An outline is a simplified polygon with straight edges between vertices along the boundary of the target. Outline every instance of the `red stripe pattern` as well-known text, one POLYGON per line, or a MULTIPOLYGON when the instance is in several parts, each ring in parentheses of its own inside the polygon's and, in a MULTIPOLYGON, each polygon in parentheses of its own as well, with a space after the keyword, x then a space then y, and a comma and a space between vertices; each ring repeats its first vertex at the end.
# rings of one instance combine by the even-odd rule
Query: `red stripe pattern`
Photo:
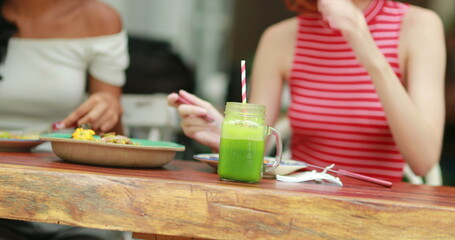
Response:
MULTIPOLYGON (((321 166, 327 166, 334 163, 337 168, 392 181, 401 181, 405 162, 394 141, 383 109, 371 80, 366 70, 357 60, 352 49, 344 39, 340 32, 329 28, 318 14, 305 15, 299 16, 299 28, 296 45, 293 66, 290 79, 291 97, 291 103, 288 114, 293 132, 291 147, 293 159, 297 159, 321 166)), ((373 0, 364 12, 371 33, 377 45, 397 75, 401 79, 398 54, 399 34, 402 20, 409 5, 388 0, 373 0)))

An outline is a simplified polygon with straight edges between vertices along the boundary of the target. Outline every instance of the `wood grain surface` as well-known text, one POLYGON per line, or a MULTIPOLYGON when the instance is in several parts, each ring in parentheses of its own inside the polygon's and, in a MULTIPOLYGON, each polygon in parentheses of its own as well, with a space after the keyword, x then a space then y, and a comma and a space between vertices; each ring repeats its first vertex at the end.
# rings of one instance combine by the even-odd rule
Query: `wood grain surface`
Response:
POLYGON ((77 226, 196 238, 219 239, 455 239, 455 188, 396 183, 391 189, 353 179, 341 177, 344 187, 323 184, 278 182, 272 179, 264 179, 260 184, 245 184, 220 181, 212 168, 200 162, 175 160, 160 169, 134 169, 101 167, 64 162, 51 153, 0 153, 0 218, 65 224, 77 226))

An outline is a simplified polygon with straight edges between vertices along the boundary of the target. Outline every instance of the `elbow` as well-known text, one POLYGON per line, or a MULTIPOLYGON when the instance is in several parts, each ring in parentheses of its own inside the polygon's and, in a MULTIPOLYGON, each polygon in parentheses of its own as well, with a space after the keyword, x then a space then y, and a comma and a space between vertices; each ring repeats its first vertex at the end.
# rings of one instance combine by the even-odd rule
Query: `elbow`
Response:
POLYGON ((433 153, 429 154, 425 155, 427 156, 422 155, 414 159, 418 160, 417 161, 411 162, 407 161, 410 166, 415 175, 419 176, 423 176, 427 175, 432 168, 437 164, 439 163, 440 153, 440 151, 434 151, 433 153))
POLYGON ((428 144, 427 142, 426 147, 421 147, 417 149, 412 147, 412 151, 403 152, 403 156, 404 156, 407 163, 415 175, 420 176, 426 176, 430 172, 433 167, 439 163, 440 158, 442 150, 442 144, 428 144))
POLYGON ((422 167, 412 168, 411 166, 411 168, 415 175, 422 177, 426 175, 430 170, 432 167, 432 166, 430 167, 422 167))

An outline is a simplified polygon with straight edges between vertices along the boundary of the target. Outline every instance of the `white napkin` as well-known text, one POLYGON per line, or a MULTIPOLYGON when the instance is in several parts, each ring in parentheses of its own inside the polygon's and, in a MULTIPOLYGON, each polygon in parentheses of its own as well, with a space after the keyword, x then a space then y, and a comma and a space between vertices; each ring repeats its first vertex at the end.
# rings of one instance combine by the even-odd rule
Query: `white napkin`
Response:
POLYGON ((300 172, 284 176, 282 175, 276 175, 276 179, 280 181, 287 182, 291 182, 295 183, 309 181, 314 181, 318 182, 327 181, 335 184, 339 186, 343 186, 343 185, 340 179, 331 175, 326 173, 325 171, 321 172, 317 172, 316 170, 314 170, 310 171, 300 172))

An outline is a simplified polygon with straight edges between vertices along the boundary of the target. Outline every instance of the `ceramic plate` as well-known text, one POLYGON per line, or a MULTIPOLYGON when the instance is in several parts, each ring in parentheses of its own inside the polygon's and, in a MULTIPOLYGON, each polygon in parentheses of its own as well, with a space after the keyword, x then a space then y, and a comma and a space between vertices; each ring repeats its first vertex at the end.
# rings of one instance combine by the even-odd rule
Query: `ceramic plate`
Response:
MULTIPOLYGON (((282 161, 280 165, 275 169, 271 171, 265 173, 264 175, 286 175, 293 172, 306 167, 307 166, 304 162, 287 159, 282 159, 282 161)), ((219 154, 215 153, 210 153, 208 154, 198 154, 193 156, 193 158, 199 161, 203 162, 216 169, 217 169, 218 165, 219 154)), ((264 162, 267 167, 271 167, 276 159, 273 157, 264 157, 264 162)))
POLYGON ((0 152, 28 152, 33 148, 44 142, 44 141, 38 139, 34 140, 24 139, 4 138, 0 138, 0 152))
MULTIPOLYGON (((176 143, 161 141, 151 141, 143 139, 138 139, 132 138, 134 145, 117 144, 113 143, 107 143, 85 140, 79 140, 71 139, 71 134, 65 133, 54 133, 52 134, 44 134, 40 136, 41 140, 51 142, 53 152, 63 160, 80 163, 87 164, 108 166, 121 167, 161 167, 173 160, 177 151, 185 151, 185 146, 176 143)), ((93 136, 97 139, 101 138, 98 136, 93 136)))

